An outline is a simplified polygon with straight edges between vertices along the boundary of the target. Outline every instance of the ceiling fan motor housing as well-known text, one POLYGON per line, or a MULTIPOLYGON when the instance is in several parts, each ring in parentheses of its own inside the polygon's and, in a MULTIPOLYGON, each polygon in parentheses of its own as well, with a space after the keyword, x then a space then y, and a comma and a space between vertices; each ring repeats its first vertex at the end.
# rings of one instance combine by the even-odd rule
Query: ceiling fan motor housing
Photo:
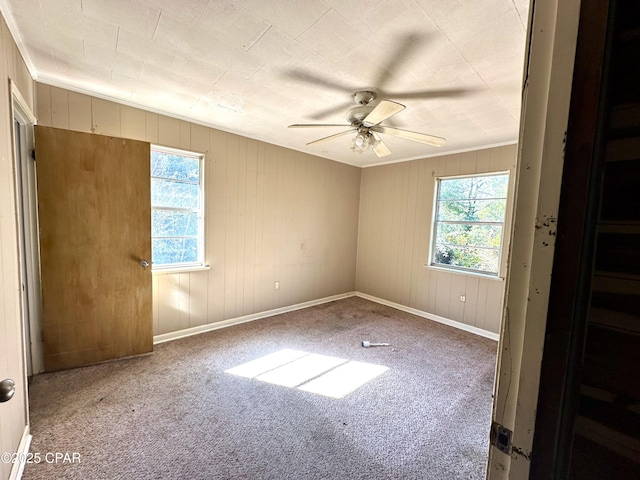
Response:
POLYGON ((375 107, 369 105, 365 105, 361 106, 353 107, 348 110, 346 118, 347 122, 352 126, 357 127, 361 125, 363 120, 375 107))
POLYGON ((353 94, 353 99, 356 104, 361 105, 367 105, 376 98, 375 92, 371 91, 358 91, 353 94))

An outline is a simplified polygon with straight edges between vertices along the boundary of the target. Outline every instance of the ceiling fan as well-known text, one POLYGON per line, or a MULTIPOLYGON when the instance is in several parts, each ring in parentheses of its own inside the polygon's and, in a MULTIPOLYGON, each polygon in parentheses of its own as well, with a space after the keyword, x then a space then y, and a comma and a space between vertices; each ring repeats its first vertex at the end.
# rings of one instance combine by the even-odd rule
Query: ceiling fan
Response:
POLYGON ((350 108, 347 113, 347 124, 297 124, 289 125, 290 128, 341 127, 350 127, 346 130, 308 143, 306 145, 313 145, 354 133, 352 150, 361 153, 368 149, 372 150, 377 157, 383 157, 392 153, 383 141, 379 134, 389 135, 437 147, 444 145, 446 139, 439 137, 383 125, 381 123, 406 108, 403 104, 388 100, 382 100, 374 106, 370 104, 376 99, 376 93, 366 90, 353 93, 353 99, 357 106, 350 108))

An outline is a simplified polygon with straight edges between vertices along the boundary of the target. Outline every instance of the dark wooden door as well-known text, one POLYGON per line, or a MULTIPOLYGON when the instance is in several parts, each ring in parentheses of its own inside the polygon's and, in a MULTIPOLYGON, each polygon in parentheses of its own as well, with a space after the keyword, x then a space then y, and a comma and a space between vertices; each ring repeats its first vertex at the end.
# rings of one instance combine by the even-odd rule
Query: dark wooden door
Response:
POLYGON ((44 357, 46 371, 65 369, 153 351, 151 269, 140 266, 143 259, 151 263, 150 162, 150 147, 149 143, 105 136, 36 126, 36 154, 41 252, 44 357))
POLYGON ((618 480, 640 478, 640 300, 640 114, 640 3, 626 0, 582 0, 565 156, 555 252, 531 466, 531 478, 566 479, 614 478, 618 480))

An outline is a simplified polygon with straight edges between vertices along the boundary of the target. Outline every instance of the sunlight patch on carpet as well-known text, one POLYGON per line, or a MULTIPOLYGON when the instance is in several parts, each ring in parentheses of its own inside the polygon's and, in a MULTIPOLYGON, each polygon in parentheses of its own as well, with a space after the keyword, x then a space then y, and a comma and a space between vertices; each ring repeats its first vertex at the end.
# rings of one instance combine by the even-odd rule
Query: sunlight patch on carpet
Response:
POLYGON ((380 375, 390 368, 384 366, 354 361, 350 361, 299 387, 302 390, 335 398, 341 398, 380 375))
POLYGON ((228 373, 247 378, 254 378, 261 381, 291 388, 295 387, 301 390, 334 398, 342 398, 388 370, 388 367, 323 355, 310 353, 291 349, 283 349, 224 371, 228 373))
POLYGON ((316 354, 310 354, 295 361, 256 377, 258 380, 288 387, 296 387, 324 373, 341 364, 348 361, 340 358, 316 354))
POLYGON ((282 366, 309 354, 306 352, 290 349, 284 349, 273 353, 248 362, 227 370, 225 372, 240 376, 248 378, 253 378, 259 375, 282 366))

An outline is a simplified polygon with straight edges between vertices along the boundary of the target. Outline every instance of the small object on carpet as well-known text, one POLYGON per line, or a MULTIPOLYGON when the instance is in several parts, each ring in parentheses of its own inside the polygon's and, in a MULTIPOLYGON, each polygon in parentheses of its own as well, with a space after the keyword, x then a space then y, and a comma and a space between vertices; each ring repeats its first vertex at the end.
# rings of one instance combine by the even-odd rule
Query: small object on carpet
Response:
POLYGON ((368 348, 368 347, 387 346, 391 346, 391 344, 389 343, 377 343, 366 341, 362 341, 361 343, 362 347, 368 348))

